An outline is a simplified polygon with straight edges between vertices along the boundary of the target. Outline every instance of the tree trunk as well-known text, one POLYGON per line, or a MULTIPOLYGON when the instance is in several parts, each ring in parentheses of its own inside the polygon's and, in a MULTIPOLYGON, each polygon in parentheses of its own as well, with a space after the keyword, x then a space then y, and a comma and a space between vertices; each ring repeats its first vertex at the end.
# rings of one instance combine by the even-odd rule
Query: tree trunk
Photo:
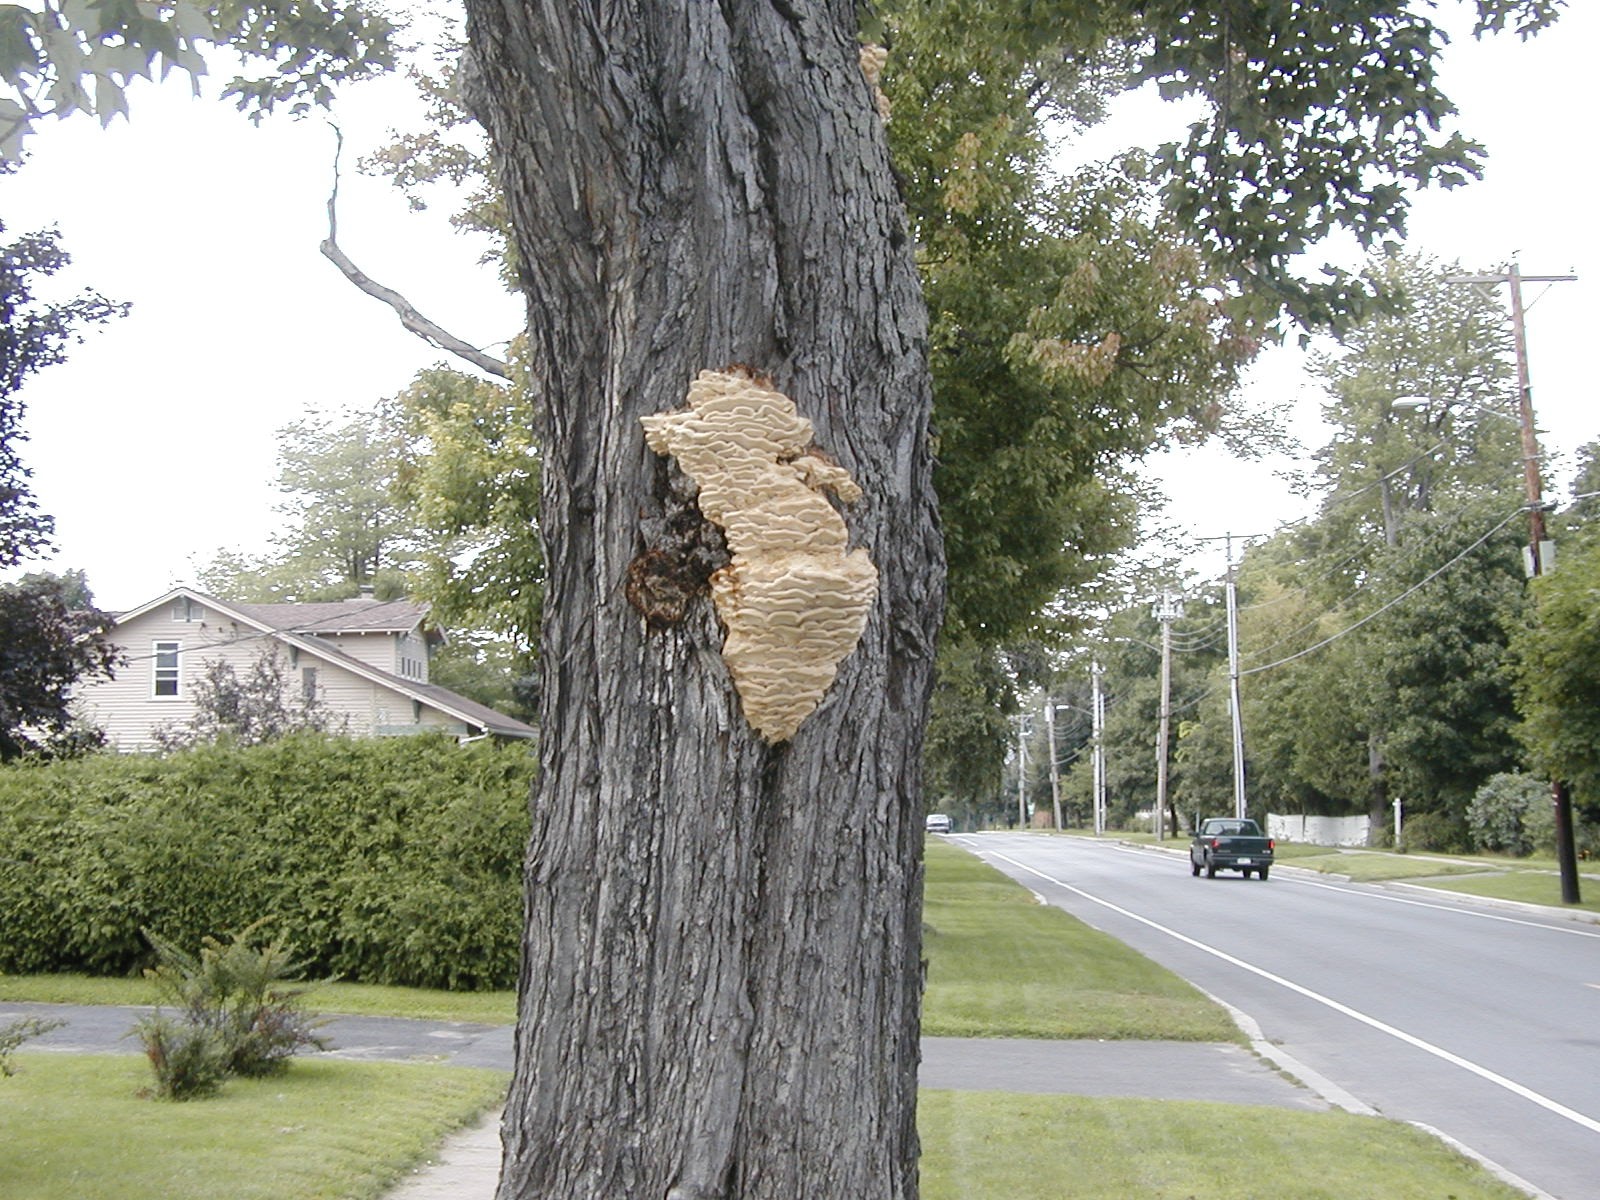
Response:
POLYGON ((1385 748, 1382 736, 1376 733, 1369 733, 1367 743, 1367 760, 1370 842, 1379 845, 1379 836, 1387 829, 1392 828, 1392 816, 1385 748))
POLYGON ((654 5, 631 0, 470 0, 470 101, 492 134, 530 306, 530 365, 545 413, 542 517, 549 576, 542 639, 541 769, 529 853, 516 1072, 505 1120, 500 1198, 907 1198, 916 1196, 915 1092, 920 988, 921 753, 944 576, 931 479, 925 315, 873 95, 860 70, 852 0, 730 0, 654 5), (741 365, 770 379, 814 425, 816 446, 861 485, 862 498, 842 508, 851 547, 863 547, 877 568, 877 591, 859 643, 793 739, 770 745, 748 722, 722 656, 724 632, 707 596, 706 577, 728 561, 722 533, 700 516, 689 477, 646 445, 640 417, 680 409, 696 373, 741 365))

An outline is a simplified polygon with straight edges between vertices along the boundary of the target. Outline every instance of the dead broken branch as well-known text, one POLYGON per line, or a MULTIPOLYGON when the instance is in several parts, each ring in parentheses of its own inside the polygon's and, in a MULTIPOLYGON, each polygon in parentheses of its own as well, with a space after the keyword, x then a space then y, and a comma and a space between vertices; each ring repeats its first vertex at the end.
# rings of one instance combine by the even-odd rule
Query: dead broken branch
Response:
POLYGON ((320 244, 320 251, 360 290, 388 305, 394 310, 403 326, 435 347, 453 354, 500 378, 510 379, 510 371, 507 363, 465 342, 422 315, 402 294, 371 279, 354 264, 337 244, 337 222, 336 209, 340 177, 339 163, 343 144, 342 132, 334 125, 337 141, 333 185, 327 205, 329 228, 328 237, 320 244))

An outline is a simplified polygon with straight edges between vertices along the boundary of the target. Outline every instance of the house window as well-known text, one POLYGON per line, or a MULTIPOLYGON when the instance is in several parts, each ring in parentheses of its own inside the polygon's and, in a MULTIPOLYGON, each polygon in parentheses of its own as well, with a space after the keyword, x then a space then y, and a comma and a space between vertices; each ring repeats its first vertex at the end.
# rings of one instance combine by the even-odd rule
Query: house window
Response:
POLYGON ((205 616, 205 611, 203 607, 197 604, 190 597, 180 597, 174 602, 172 616, 174 621, 189 623, 203 621, 205 616))
POLYGON ((158 697, 177 697, 180 693, 180 677, 179 666, 181 643, 174 641, 160 641, 153 644, 153 696, 158 697))
POLYGON ((317 701, 317 669, 313 667, 306 667, 301 671, 302 693, 302 701, 308 708, 314 706, 317 701))

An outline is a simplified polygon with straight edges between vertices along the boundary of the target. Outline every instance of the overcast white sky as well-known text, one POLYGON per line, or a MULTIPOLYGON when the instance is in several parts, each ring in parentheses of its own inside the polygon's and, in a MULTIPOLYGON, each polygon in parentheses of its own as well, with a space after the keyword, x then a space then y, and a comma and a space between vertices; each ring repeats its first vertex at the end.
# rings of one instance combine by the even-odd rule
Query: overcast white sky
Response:
MULTIPOLYGON (((74 260, 72 279, 135 305, 131 316, 99 331, 28 386, 27 457, 41 505, 57 518, 57 556, 24 569, 84 568, 102 607, 134 607, 192 576, 192 560, 223 546, 263 550, 274 522, 275 430, 308 409, 367 404, 404 387, 416 370, 445 358, 402 329, 387 309, 353 289, 317 251, 324 235, 334 136, 321 120, 275 120, 254 128, 224 104, 189 98, 184 83, 134 94, 132 119, 105 130, 82 118, 46 127, 31 143, 33 158, 18 175, 0 179, 0 212, 11 233, 56 223, 74 260)), ((1527 292, 1534 401, 1551 449, 1565 453, 1600 434, 1587 343, 1598 323, 1591 72, 1600 57, 1600 4, 1579 3, 1550 34, 1531 42, 1459 43, 1448 52, 1443 85, 1463 110, 1463 127, 1490 149, 1489 177, 1467 189, 1423 197, 1412 218, 1412 244, 1475 268, 1495 268, 1517 255, 1526 274, 1578 273, 1581 281, 1527 292)), ((348 141, 340 210, 340 244, 367 273, 406 294, 432 319, 479 345, 503 342, 519 325, 522 309, 476 261, 480 248, 449 228, 444 209, 415 216, 386 183, 354 176, 352 158, 374 147, 408 104, 402 83, 388 81, 349 90, 337 112, 348 141)), ((1261 532, 1302 513, 1267 468, 1245 468, 1203 451, 1152 465, 1172 488, 1177 513, 1198 536, 1261 532)), ((1314 432, 1319 399, 1304 383, 1295 351, 1267 355, 1251 386, 1299 400, 1302 429, 1314 432)), ((1549 491, 1565 488, 1566 471, 1555 471, 1549 491)))

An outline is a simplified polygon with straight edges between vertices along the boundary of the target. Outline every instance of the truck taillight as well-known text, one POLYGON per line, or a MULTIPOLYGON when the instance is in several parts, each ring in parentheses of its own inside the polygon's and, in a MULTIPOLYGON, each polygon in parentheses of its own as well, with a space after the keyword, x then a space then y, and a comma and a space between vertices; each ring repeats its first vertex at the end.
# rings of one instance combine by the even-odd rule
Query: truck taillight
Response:
POLYGON ((1213 838, 1209 847, 1215 850, 1220 848, 1220 839, 1213 838))
POLYGON ((1268 838, 1268 850, 1275 850, 1275 839, 1268 838))

